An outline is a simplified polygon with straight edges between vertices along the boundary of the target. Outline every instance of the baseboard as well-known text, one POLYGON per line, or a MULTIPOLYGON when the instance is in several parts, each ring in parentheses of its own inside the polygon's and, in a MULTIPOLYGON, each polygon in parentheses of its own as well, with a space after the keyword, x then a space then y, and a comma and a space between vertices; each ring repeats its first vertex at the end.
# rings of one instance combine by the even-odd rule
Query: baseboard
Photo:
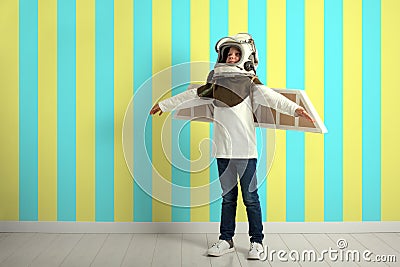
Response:
MULTIPOLYGON (((0 232, 33 232, 56 233, 219 233, 219 222, 61 222, 29 221, 0 221, 0 232)), ((351 233, 374 232, 400 232, 400 221, 386 221, 384 222, 264 222, 264 233, 351 233)), ((236 233, 248 233, 248 224, 244 222, 238 222, 236 228, 236 233)))

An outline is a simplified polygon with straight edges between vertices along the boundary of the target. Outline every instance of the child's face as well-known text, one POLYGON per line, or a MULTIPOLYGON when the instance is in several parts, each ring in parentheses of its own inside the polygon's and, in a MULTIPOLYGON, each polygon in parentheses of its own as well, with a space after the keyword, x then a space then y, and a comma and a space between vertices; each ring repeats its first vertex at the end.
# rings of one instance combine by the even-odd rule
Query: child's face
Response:
POLYGON ((226 63, 236 63, 240 60, 241 56, 241 52, 236 48, 235 47, 231 47, 228 53, 228 57, 227 58, 226 63))

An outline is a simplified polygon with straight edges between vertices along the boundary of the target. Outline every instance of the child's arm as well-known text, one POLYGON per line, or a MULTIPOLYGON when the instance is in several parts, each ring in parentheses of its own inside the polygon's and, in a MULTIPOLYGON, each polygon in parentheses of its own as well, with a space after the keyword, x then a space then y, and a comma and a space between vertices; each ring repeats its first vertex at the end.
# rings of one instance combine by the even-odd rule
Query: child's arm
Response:
POLYGON ((179 94, 164 100, 154 105, 150 112, 151 115, 157 114, 159 111, 159 116, 164 112, 168 112, 173 110, 177 108, 179 109, 191 107, 211 103, 212 99, 202 98, 198 96, 199 92, 198 88, 193 88, 195 89, 190 89, 183 92, 179 94))
POLYGON ((287 114, 293 116, 300 116, 305 118, 310 121, 314 122, 314 120, 303 108, 287 98, 271 89, 263 85, 259 84, 254 84, 253 89, 253 99, 254 103, 273 108, 282 113, 287 114))
POLYGON ((172 111, 173 110, 179 105, 189 100, 194 99, 197 97, 197 89, 190 89, 192 90, 187 90, 179 94, 164 100, 154 105, 150 112, 151 115, 153 115, 159 112, 160 112, 159 116, 160 115, 164 112, 172 111))

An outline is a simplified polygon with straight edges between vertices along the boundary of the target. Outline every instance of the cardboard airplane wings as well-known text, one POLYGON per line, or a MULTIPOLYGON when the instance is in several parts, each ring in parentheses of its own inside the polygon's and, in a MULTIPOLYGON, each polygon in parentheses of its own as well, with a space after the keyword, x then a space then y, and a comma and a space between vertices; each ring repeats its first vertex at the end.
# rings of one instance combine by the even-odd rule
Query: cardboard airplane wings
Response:
MULTIPOLYGON (((311 102, 304 90, 288 89, 280 89, 272 88, 272 89, 301 106, 308 112, 315 121, 314 123, 307 120, 301 117, 293 117, 279 112, 274 109, 264 106, 258 104, 254 111, 253 111, 257 120, 254 125, 257 127, 287 130, 293 130, 305 132, 323 133, 323 134, 328 132, 326 127, 311 102)), ((202 105, 197 105, 190 107, 185 107, 176 111, 174 115, 175 119, 190 120, 208 122, 213 122, 212 108, 211 104, 204 104, 202 105)), ((200 85, 190 85, 188 89, 197 88, 200 85)))

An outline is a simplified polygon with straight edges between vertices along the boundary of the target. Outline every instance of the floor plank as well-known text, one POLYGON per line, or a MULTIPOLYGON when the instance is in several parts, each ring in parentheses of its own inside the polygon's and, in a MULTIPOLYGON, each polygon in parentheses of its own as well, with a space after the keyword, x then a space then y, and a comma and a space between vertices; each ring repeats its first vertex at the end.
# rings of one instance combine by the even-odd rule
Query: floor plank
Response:
MULTIPOLYGON (((279 234, 267 234, 265 238, 264 239, 264 243, 266 246, 267 259, 270 264, 274 267, 287 266, 300 266, 299 262, 294 262, 289 260, 285 261, 279 259, 278 256, 278 252, 282 250, 283 251, 289 252, 289 249, 283 241, 279 234)), ((287 255, 281 258, 288 259, 287 255)))
POLYGON ((138 266, 142 267, 151 266, 152 261, 156 244, 157 234, 134 234, 126 252, 124 259, 121 266, 127 267, 128 266, 138 266))
POLYGON ((362 260, 362 254, 366 247, 358 241, 350 234, 345 234, 338 233, 336 234, 327 234, 328 237, 336 244, 337 244, 338 240, 343 239, 347 242, 347 245, 346 250, 351 251, 356 251, 360 252, 360 261, 356 261, 359 265, 364 266, 376 266, 374 265, 382 266, 386 266, 386 264, 380 263, 375 263, 367 262, 362 260))
POLYGON ((56 238, 47 249, 43 251, 35 258, 30 266, 34 267, 36 266, 40 267, 44 267, 48 266, 50 267, 55 266, 59 266, 65 258, 79 241, 82 238, 83 234, 59 234, 56 238))
MULTIPOLYGON (((376 236, 395 250, 399 253, 400 253, 400 236, 395 233, 374 233, 375 237, 376 236)), ((399 260, 400 262, 400 259, 399 260)))
POLYGON ((95 258, 100 249, 107 238, 108 234, 84 234, 83 236, 64 260, 61 264, 61 266, 68 267, 80 267, 89 266, 95 258))
POLYGON ((182 267, 203 266, 211 266, 211 261, 207 254, 207 238, 206 234, 183 234, 182 239, 182 267))
POLYGON ((336 242, 334 242, 325 234, 303 234, 304 237, 309 241, 316 251, 318 251, 320 255, 321 255, 323 251, 328 251, 324 253, 324 259, 327 263, 328 265, 333 266, 360 266, 360 265, 352 261, 331 260, 329 256, 329 250, 331 250, 340 251, 340 250, 337 246, 336 242))
POLYGON ((299 260, 299 264, 302 266, 329 266, 326 261, 322 262, 318 262, 310 261, 306 259, 303 262, 302 257, 303 251, 315 251, 316 255, 316 257, 320 257, 320 255, 305 238, 302 234, 280 234, 281 237, 284 242, 288 247, 289 248, 289 252, 287 256, 285 257, 291 262, 293 257, 294 258, 298 257, 300 258, 295 260, 299 260), (293 251, 297 251, 297 255, 292 252, 293 251))
POLYGON ((14 252, 25 244, 37 234, 33 233, 11 233, 7 236, 6 236, 0 240, 0 263, 7 259, 8 257, 14 253, 14 252))
POLYGON ((248 252, 250 247, 250 243, 248 234, 236 234, 234 240, 235 240, 235 244, 236 252, 238 256, 240 263, 242 267, 246 266, 253 267, 262 267, 271 266, 269 262, 268 261, 252 260, 248 260, 247 257, 248 252))
MULTIPOLYGON (((399 254, 392 248, 387 244, 377 237, 372 233, 359 233, 355 234, 351 234, 351 235, 370 251, 373 253, 370 258, 374 260, 376 255, 395 255, 399 261, 399 254)), ((393 265, 393 263, 385 263, 389 266, 393 265)))
POLYGON ((129 246, 129 244, 132 238, 132 234, 110 234, 105 241, 92 263, 91 266, 99 267, 120 266, 124 258, 126 252, 129 246))
POLYGON ((11 254, 11 255, 1 262, 0 266, 12 267, 15 266, 28 266, 35 258, 37 256, 43 251, 49 247, 53 241, 57 238, 58 234, 38 233, 31 238, 25 243, 11 254))
POLYGON ((158 267, 181 266, 182 262, 182 234, 157 234, 157 241, 154 253, 153 259, 152 266, 158 267))
POLYGON ((0 233, 0 241, 1 243, 1 239, 2 239, 10 235, 10 233, 0 233))
MULTIPOLYGON (((215 257, 209 256, 209 257, 211 261, 211 265, 214 267, 225 266, 229 266, 236 267, 241 266, 236 252, 231 252, 233 253, 228 253, 224 255, 219 257, 215 257)), ((207 238, 208 248, 212 246, 212 244, 213 244, 218 241, 219 235, 220 234, 207 234, 207 238)), ((234 241, 235 243, 235 238, 234 241)))

